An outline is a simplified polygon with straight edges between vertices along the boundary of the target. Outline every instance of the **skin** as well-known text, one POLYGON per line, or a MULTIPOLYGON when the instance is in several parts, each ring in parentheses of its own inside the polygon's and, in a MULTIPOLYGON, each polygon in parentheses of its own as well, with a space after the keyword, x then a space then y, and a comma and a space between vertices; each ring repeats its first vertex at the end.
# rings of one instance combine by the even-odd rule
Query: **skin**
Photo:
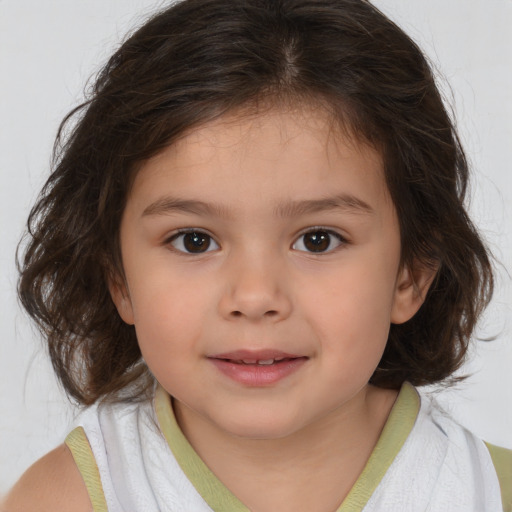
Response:
POLYGON ((92 512, 92 505, 90 501, 82 478, 75 464, 70 451, 65 445, 61 445, 44 456, 28 469, 0 504, 0 512, 70 512, 92 512))
POLYGON ((254 511, 313 509, 335 509, 354 483, 377 440, 397 393, 369 386, 368 382, 384 351, 390 324, 407 321, 419 308, 429 276, 415 275, 400 266, 400 241, 398 220, 385 183, 382 161, 377 152, 334 130, 325 113, 310 109, 277 110, 250 117, 233 115, 200 127, 146 163, 136 177, 122 220, 121 237, 125 284, 112 286, 112 294, 122 319, 135 326, 143 357, 159 382, 175 399, 174 405, 181 428, 206 463, 231 490, 254 511), (241 349, 282 351, 307 358, 298 370, 271 386, 246 386, 227 377, 212 363, 212 356, 241 349), (179 230, 194 229, 210 244, 204 252, 191 252, 179 230), (305 233, 316 234, 330 232, 331 245, 322 253, 307 250, 305 233), (325 201, 321 208, 311 208, 311 201, 325 201), (244 467, 248 478, 240 479, 239 467, 244 467), (311 466, 319 469, 312 477, 311 466))
MULTIPOLYGON (((197 128, 144 164, 134 180, 120 227, 124 277, 110 284, 112 297, 124 322, 135 325, 143 357, 160 384, 174 397, 174 407, 179 424, 191 444, 216 475, 251 511, 335 510, 354 484, 378 439, 398 392, 367 384, 383 353, 391 323, 407 322, 420 307, 432 277, 424 271, 401 268, 399 225, 385 182, 381 157, 376 151, 333 128, 325 112, 305 107, 297 110, 273 110, 253 116, 234 114, 197 128), (270 384, 253 386, 237 382, 218 370, 212 357, 242 349, 282 351, 302 358, 301 364, 290 374, 270 384), (205 243, 197 251, 180 229, 198 232, 205 243), (313 236, 322 236, 327 242, 318 253, 311 251, 313 236)), ((60 462, 71 467, 70 457, 61 456, 60 462)), ((91 504, 81 496, 80 510, 91 504)), ((32 492, 23 484, 17 495, 32 492)), ((45 479, 42 471, 36 472, 36 478, 45 479)), ((22 510, 48 510, 26 507, 22 510)))

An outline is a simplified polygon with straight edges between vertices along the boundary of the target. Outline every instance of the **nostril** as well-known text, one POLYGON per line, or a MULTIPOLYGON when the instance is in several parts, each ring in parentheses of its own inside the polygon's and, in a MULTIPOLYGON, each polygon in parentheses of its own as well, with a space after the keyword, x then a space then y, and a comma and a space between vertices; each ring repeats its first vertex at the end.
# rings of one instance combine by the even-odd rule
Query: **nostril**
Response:
MULTIPOLYGON (((274 317, 278 315, 280 313, 276 310, 268 310, 270 311, 266 311, 263 316, 268 317, 274 317)), ((234 317, 240 317, 245 315, 241 312, 242 311, 237 310, 235 310, 231 312, 231 316, 234 317)))

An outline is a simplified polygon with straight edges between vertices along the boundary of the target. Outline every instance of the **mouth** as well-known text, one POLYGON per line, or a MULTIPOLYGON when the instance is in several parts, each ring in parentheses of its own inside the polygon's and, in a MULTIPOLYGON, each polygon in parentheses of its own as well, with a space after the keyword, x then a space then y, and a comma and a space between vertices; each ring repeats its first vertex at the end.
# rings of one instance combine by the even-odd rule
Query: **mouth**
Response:
POLYGON ((295 359, 293 358, 273 358, 271 359, 259 360, 247 359, 239 360, 235 360, 225 359, 226 361, 230 361, 236 364, 253 365, 261 365, 266 366, 285 361, 295 359))
POLYGON ((232 352, 213 355, 208 357, 217 369, 232 380, 249 387, 266 387, 277 383, 299 370, 309 359, 307 356, 286 353, 274 350, 266 350, 256 351, 240 350, 232 352))
POLYGON ((217 359, 227 361, 235 364, 256 365, 270 365, 281 362, 304 358, 307 356, 293 354, 271 349, 266 349, 264 350, 239 350, 231 352, 218 354, 210 356, 211 359, 217 359))

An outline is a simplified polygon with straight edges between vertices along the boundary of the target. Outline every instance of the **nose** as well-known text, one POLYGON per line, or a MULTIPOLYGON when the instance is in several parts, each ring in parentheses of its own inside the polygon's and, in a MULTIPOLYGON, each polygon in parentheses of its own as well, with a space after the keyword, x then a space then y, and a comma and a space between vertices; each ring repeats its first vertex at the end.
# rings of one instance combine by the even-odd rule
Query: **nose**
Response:
POLYGON ((231 320, 244 318, 251 321, 258 321, 267 320, 277 322, 285 319, 291 314, 292 304, 288 288, 286 272, 278 258, 266 255, 246 254, 235 261, 226 262, 226 286, 219 303, 220 314, 225 318, 231 320))

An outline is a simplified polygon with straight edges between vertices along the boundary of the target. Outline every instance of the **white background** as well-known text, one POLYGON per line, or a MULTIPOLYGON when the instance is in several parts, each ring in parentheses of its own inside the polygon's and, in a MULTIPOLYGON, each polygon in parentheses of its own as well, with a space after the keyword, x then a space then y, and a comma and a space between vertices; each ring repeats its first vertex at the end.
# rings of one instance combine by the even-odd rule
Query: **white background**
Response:
MULTIPOLYGON (((75 412, 58 388, 45 355, 42 343, 18 306, 15 291, 16 276, 14 252, 28 213, 47 174, 53 140, 60 120, 81 99, 86 81, 109 55, 130 27, 141 22, 146 14, 167 2, 150 0, 0 0, 0 285, 0 371, 1 393, 0 426, 0 493, 4 492, 30 463, 63 440, 75 412)), ((443 77, 442 88, 455 110, 463 141, 474 170, 470 209, 499 262, 497 292, 477 334, 498 337, 490 344, 477 343, 472 361, 464 369, 475 374, 457 389, 441 392, 439 398, 458 420, 487 441, 512 448, 512 388, 510 374, 512 367, 512 285, 505 268, 512 269, 512 31, 512 0, 375 0, 375 4, 401 25, 426 51, 443 77)))

